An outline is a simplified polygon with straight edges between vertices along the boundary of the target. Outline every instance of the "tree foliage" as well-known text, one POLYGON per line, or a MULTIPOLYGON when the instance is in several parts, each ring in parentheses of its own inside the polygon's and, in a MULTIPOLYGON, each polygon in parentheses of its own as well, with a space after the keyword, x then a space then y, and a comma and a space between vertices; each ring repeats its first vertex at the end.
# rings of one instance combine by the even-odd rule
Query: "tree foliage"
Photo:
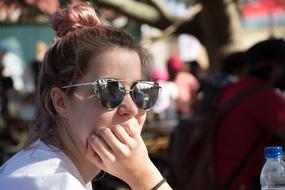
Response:
MULTIPOLYGON (((123 15, 129 19, 141 24, 147 24, 163 31, 160 36, 153 36, 153 40, 157 40, 161 37, 180 34, 184 33, 191 34, 197 37, 207 49, 213 69, 217 68, 226 50, 231 49, 236 46, 236 39, 239 33, 239 17, 237 0, 174 0, 172 1, 183 2, 189 6, 183 15, 176 14, 170 11, 167 7, 164 0, 90 0, 97 6, 100 8, 111 10, 117 15, 123 15)), ((39 18, 46 18, 41 20, 42 22, 46 21, 51 13, 50 7, 45 7, 40 4, 51 0, 36 1, 28 0, 11 0, 9 1, 4 1, 8 4, 15 4, 19 7, 22 7, 22 14, 19 21, 26 22, 28 20, 32 22, 36 22, 40 20, 39 18)), ((80 1, 78 0, 52 0, 58 3, 58 6, 64 6, 72 1, 80 1)))

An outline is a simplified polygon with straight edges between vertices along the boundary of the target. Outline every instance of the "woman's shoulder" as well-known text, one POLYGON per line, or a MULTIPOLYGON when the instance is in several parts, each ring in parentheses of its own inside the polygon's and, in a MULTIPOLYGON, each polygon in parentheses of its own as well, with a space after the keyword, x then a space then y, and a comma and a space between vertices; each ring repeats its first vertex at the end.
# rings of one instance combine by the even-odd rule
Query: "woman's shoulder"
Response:
POLYGON ((6 174, 9 175, 15 172, 19 173, 23 172, 25 173, 33 171, 35 171, 31 173, 42 171, 41 172, 45 173, 50 172, 50 170, 58 165, 60 161, 60 157, 56 154, 55 149, 54 151, 50 148, 46 146, 40 141, 36 141, 31 145, 27 148, 22 150, 9 159, 8 161, 1 166, 0 171, 0 175, 6 174), (43 169, 48 169, 46 170, 41 170, 43 169))
POLYGON ((72 189, 81 190, 86 190, 88 184, 86 185, 82 185, 74 176, 69 173, 65 172, 61 173, 62 172, 50 174, 44 172, 43 174, 31 175, 33 174, 28 174, 23 175, 14 173, 13 175, 1 177, 0 181, 1 189, 6 190, 26 189, 33 190, 51 190, 49 189, 58 190, 68 190, 72 189))
POLYGON ((46 145, 40 141, 37 141, 30 146, 26 149, 21 151, 15 155, 0 167, 0 184, 3 185, 7 189, 14 189, 11 187, 26 187, 24 189, 50 189, 51 184, 53 189, 65 189, 72 184, 71 190, 78 186, 79 187, 75 189, 85 189, 80 181, 79 182, 78 172, 72 162, 60 151, 46 145))

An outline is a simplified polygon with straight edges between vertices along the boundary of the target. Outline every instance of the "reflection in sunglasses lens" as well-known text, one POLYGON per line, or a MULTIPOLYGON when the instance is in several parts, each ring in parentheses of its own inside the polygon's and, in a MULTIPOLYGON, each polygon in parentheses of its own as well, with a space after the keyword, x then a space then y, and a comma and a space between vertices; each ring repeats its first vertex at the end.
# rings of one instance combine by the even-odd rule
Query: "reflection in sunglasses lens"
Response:
POLYGON ((134 90, 133 97, 134 101, 138 107, 145 110, 149 109, 154 106, 155 103, 157 99, 159 91, 159 86, 155 83, 138 83, 135 88, 134 90))
POLYGON ((100 94, 100 99, 99 99, 102 105, 107 108, 114 108, 120 105, 124 97, 124 90, 122 85, 117 81, 109 81, 108 80, 107 85, 102 85, 102 87, 99 83, 97 93, 100 94))
MULTIPOLYGON (((125 94, 125 90, 121 82, 120 81, 110 80, 98 80, 98 81, 95 88, 96 97, 105 108, 111 109, 116 107, 120 105, 123 100, 125 94)), ((154 106, 155 103, 157 99, 159 92, 159 86, 157 83, 151 82, 138 82, 130 92, 133 100, 136 105, 141 109, 145 110, 149 109, 154 106)))

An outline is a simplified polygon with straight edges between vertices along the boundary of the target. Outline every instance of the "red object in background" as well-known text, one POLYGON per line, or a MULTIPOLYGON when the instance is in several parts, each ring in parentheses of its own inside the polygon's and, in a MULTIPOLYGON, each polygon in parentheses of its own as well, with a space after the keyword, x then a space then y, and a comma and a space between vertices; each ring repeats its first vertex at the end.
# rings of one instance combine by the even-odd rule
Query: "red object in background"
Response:
POLYGON ((242 13, 244 17, 266 16, 269 14, 285 14, 285 2, 281 0, 253 0, 249 3, 245 4, 243 8, 242 13))

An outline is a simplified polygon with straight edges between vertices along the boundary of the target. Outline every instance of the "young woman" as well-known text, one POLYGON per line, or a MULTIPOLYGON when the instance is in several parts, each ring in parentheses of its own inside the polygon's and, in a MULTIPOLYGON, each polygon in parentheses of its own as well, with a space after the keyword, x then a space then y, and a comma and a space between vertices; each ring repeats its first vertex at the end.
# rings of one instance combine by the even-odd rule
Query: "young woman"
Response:
POLYGON ((97 16, 94 10, 89 4, 72 4, 64 9, 60 9, 53 15, 51 25, 56 32, 57 37, 47 52, 42 66, 38 83, 38 93, 40 114, 34 135, 28 147, 11 158, 0 169, 0 185, 2 190, 25 189, 79 190, 92 189, 90 181, 102 170, 107 172, 125 181, 133 189, 171 189, 158 170, 151 161, 148 156, 147 150, 140 135, 146 116, 146 111, 154 105, 158 97, 160 88, 158 84, 152 81, 148 81, 147 57, 143 48, 127 33, 119 29, 103 26, 97 16))

